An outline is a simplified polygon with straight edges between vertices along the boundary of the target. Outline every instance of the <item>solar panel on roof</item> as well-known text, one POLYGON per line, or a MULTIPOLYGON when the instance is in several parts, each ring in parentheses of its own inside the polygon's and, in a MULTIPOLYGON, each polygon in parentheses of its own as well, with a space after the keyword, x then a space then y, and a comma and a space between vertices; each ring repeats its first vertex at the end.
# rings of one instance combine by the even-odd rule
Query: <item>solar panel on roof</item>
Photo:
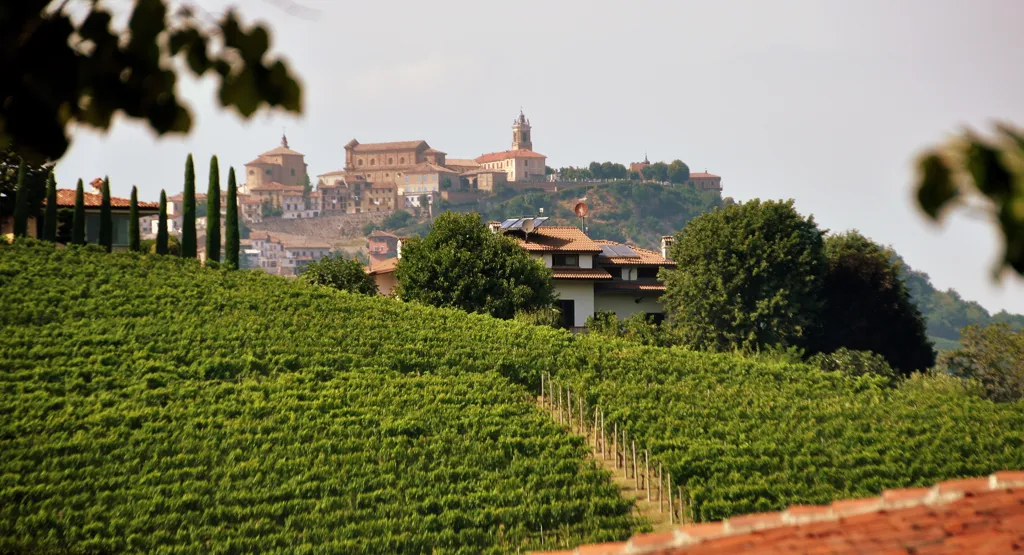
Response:
POLYGON ((623 245, 617 245, 613 247, 620 257, 639 257, 639 254, 631 248, 627 246, 623 245))
POLYGON ((548 217, 539 217, 534 219, 534 222, 535 228, 540 226, 550 218, 548 217))
POLYGON ((506 219, 506 220, 502 222, 500 227, 502 230, 506 230, 510 228, 510 226, 520 220, 517 218, 512 218, 510 219, 506 219))
POLYGON ((615 253, 612 249, 612 245, 608 245, 602 244, 600 246, 602 251, 602 255, 608 258, 616 257, 615 253))

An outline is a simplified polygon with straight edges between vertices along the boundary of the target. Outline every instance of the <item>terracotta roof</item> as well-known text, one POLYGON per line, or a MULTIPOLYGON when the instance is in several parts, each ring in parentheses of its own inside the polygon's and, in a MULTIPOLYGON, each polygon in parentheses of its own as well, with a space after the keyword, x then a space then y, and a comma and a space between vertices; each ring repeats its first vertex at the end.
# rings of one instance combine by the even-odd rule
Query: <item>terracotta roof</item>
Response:
POLYGON ((973 554, 1014 552, 1024 546, 1024 471, 1004 471, 982 478, 946 481, 929 488, 888 490, 878 497, 834 502, 830 505, 789 507, 786 511, 734 517, 721 522, 688 525, 665 532, 638 535, 625 542, 588 545, 573 550, 546 552, 550 555, 579 553, 606 554, 633 554, 726 555, 738 553, 969 553, 973 554))
POLYGON ((602 289, 607 290, 633 291, 650 292, 662 292, 666 291, 666 286, 662 284, 636 283, 634 282, 614 282, 614 283, 601 284, 602 289))
POLYGON ((472 159, 460 159, 446 158, 446 165, 449 166, 477 167, 480 165, 474 160, 472 159))
POLYGON ((411 168, 403 170, 406 173, 412 174, 429 173, 444 173, 453 174, 457 172, 442 166, 426 162, 417 164, 417 165, 411 168))
POLYGON ((274 162, 264 160, 260 158, 257 158, 253 160, 244 164, 245 166, 256 165, 278 165, 274 162))
POLYGON ((284 248, 291 249, 307 248, 316 249, 327 249, 331 248, 331 244, 314 237, 301 236, 268 232, 267 235, 270 240, 281 244, 284 248))
POLYGON ((522 247, 531 252, 557 252, 580 253, 601 253, 601 247, 588 237, 579 228, 568 226, 542 226, 529 234, 529 240, 525 241, 516 235, 512 235, 522 247))
POLYGON ((367 238, 381 237, 388 238, 399 239, 397 235, 386 231, 379 230, 375 230, 369 234, 367 238))
POLYGON ((720 176, 714 174, 703 172, 690 172, 690 178, 720 178, 720 176))
POLYGON ((371 275, 386 274, 392 273, 396 271, 399 259, 397 258, 391 258, 371 266, 367 269, 367 273, 371 275))
MULTIPOLYGON (((76 189, 57 189, 57 205, 60 207, 66 207, 73 208, 75 204, 76 189)), ((97 208, 101 207, 102 195, 88 192, 84 192, 83 196, 84 206, 97 208)), ((111 196, 111 208, 130 208, 130 199, 111 196)), ((154 202, 144 202, 140 201, 137 203, 139 210, 159 210, 159 204, 154 202)))
POLYGON ((272 181, 259 186, 249 188, 249 191, 279 191, 296 192, 294 191, 302 192, 304 187, 300 185, 292 186, 285 185, 278 182, 274 182, 272 181))
POLYGON ((353 139, 345 148, 351 148, 358 152, 375 152, 393 150, 401 150, 418 149, 421 145, 430 146, 423 140, 392 142, 372 143, 360 144, 353 139))
POLYGON ((612 277, 606 270, 599 268, 593 268, 589 269, 583 268, 555 268, 552 270, 554 279, 594 279, 599 280, 612 279, 612 277))
POLYGON ((507 174, 504 170, 481 168, 479 169, 471 170, 460 174, 464 176, 469 176, 485 174, 507 174))
POLYGON ((424 153, 437 154, 448 154, 444 152, 434 148, 430 147, 425 150, 424 153))
MULTIPOLYGON (((659 252, 642 248, 632 245, 627 245, 640 256, 634 257, 608 257, 602 254, 598 258, 600 263, 615 265, 625 265, 629 266, 644 265, 676 266, 675 262, 669 259, 663 258, 659 252)), ((593 240, 599 245, 626 246, 621 243, 607 240, 593 240)))
POLYGON ((304 155, 287 147, 282 145, 270 150, 259 155, 261 156, 288 155, 304 156, 304 155))
POLYGON ((546 158, 545 155, 533 151, 531 150, 522 149, 518 150, 508 150, 500 152, 495 152, 482 155, 474 160, 478 163, 482 163, 498 161, 513 158, 546 158))

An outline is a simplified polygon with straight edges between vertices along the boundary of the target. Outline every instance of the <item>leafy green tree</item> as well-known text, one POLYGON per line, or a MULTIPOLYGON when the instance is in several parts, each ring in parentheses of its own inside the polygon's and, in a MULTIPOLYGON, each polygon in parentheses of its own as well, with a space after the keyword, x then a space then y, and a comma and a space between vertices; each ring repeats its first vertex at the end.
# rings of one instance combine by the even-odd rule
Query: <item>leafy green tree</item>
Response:
POLYGON ((1024 276, 1024 132, 1006 124, 997 124, 997 134, 993 140, 979 138, 971 129, 942 146, 927 151, 918 158, 917 196, 918 204, 930 219, 939 223, 952 208, 960 204, 975 213, 990 215, 997 222, 1003 237, 1003 254, 993 273, 996 278, 1007 267, 1024 276))
POLYGON ((155 253, 163 255, 168 253, 168 234, 167 211, 167 198, 165 190, 161 190, 159 205, 158 228, 155 244, 155 253))
POLYGON ((663 182, 668 181, 668 165, 662 162, 657 162, 643 168, 643 178, 659 182, 663 182))
POLYGON ((894 384, 899 376, 895 370, 890 366, 884 357, 879 354, 869 351, 852 350, 842 347, 828 353, 819 353, 811 357, 809 362, 817 366, 822 370, 828 372, 842 372, 850 376, 873 375, 883 376, 890 379, 890 382, 894 384))
POLYGON ((14 226, 13 233, 15 237, 26 237, 28 224, 29 210, 29 196, 25 173, 25 164, 23 160, 19 166, 18 173, 17 186, 15 196, 14 226))
POLYGON ((530 311, 522 310, 516 312, 513 319, 530 325, 539 326, 545 326, 559 329, 562 317, 562 311, 556 307, 546 307, 530 311))
POLYGON ((900 276, 900 270, 894 262, 893 253, 855 231, 850 231, 842 234, 828 236, 825 240, 825 251, 828 258, 828 268, 822 292, 824 303, 820 324, 810 335, 809 351, 830 353, 844 347, 851 350, 875 352, 903 375, 933 367, 936 354, 927 336, 925 321, 919 309, 912 301, 907 288, 900 276))
POLYGON ((390 230, 402 228, 407 226, 414 221, 413 215, 404 210, 395 210, 395 211, 381 222, 380 228, 390 230))
POLYGON ((72 227, 72 244, 79 245, 84 245, 86 242, 85 223, 86 218, 84 204, 84 186, 83 181, 80 177, 77 182, 72 227))
POLYGON ((304 210, 311 210, 311 203, 310 196, 312 192, 312 187, 310 179, 308 173, 303 175, 303 192, 304 210))
POLYGON ((137 192, 137 187, 133 186, 131 191, 128 230, 128 234, 129 250, 136 252, 140 252, 140 235, 137 192))
POLYGON ((99 245, 105 248, 107 252, 111 252, 113 243, 113 224, 111 208, 111 198, 109 184, 109 177, 105 177, 102 185, 100 215, 99 230, 99 245))
POLYGON ((374 295, 378 293, 378 288, 372 277, 368 275, 361 264, 355 260, 349 260, 340 256, 328 257, 310 263, 299 273, 299 279, 312 284, 326 286, 343 291, 368 295, 374 295))
POLYGON ((688 182, 690 177, 690 169, 685 163, 677 159, 672 162, 668 167, 666 176, 668 181, 674 184, 684 184, 688 182))
POLYGON ((20 155, 33 161, 58 160, 69 146, 68 129, 78 124, 106 130, 119 111, 129 118, 144 120, 156 134, 189 132, 193 117, 177 98, 178 73, 188 70, 198 78, 214 73, 219 81, 219 104, 233 108, 247 119, 264 105, 301 113, 301 87, 283 62, 268 57, 269 33, 263 26, 244 27, 233 10, 227 10, 215 23, 196 15, 188 4, 169 15, 165 0, 133 0, 131 14, 124 19, 98 2, 74 2, 50 0, 21 0, 5 3, 0 15, 0 43, 4 54, 0 59, 0 97, 7 100, 0 104, 0 149, 13 144, 20 155), (114 22, 127 21, 127 27, 114 26, 114 22))
POLYGON ((185 258, 196 258, 197 250, 196 215, 195 180, 195 171, 191 152, 186 161, 183 197, 181 240, 181 256, 185 258))
POLYGON ((1000 322, 985 327, 969 326, 962 331, 962 348, 955 351, 943 353, 939 360, 939 366, 954 376, 976 380, 980 383, 986 397, 996 402, 1006 402, 1024 399, 1024 330, 1014 330, 1006 323, 1000 322))
POLYGON ((448 212, 438 216, 426 238, 413 238, 403 244, 401 261, 396 271, 399 298, 434 306, 459 308, 468 312, 486 313, 499 318, 510 319, 519 311, 530 311, 552 306, 555 300, 550 270, 523 250, 513 239, 488 230, 478 214, 459 214, 448 212))
POLYGON ((753 201, 721 209, 696 217, 676 236, 670 257, 679 265, 677 270, 661 270, 667 289, 662 298, 671 325, 686 343, 698 348, 716 350, 742 349, 756 351, 769 346, 801 346, 806 343, 808 331, 817 321, 821 307, 820 295, 827 267, 822 234, 812 217, 805 218, 796 211, 791 201, 753 201))
POLYGON ((46 206, 44 219, 43 238, 48 241, 57 241, 58 217, 58 210, 55 177, 52 170, 47 179, 47 189, 46 206))
POLYGON ((221 246, 220 227, 220 204, 219 171, 218 161, 216 155, 211 157, 207 198, 207 208, 206 255, 208 261, 219 262, 221 246))
POLYGON ((240 249, 237 192, 236 178, 234 168, 229 168, 226 204, 225 225, 225 262, 231 267, 236 269, 240 267, 239 253, 240 249))

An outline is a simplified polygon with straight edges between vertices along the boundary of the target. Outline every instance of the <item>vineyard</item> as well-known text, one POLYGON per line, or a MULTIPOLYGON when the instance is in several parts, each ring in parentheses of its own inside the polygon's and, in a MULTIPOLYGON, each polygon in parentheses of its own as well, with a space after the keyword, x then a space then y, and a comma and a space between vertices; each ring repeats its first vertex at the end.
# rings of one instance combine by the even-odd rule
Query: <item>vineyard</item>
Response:
POLYGON ((601 357, 586 356, 565 364, 556 381, 584 399, 588 416, 595 406, 603 411, 606 430, 624 430, 656 461, 664 463, 675 487, 682 486, 687 517, 695 521, 711 521, 742 514, 780 510, 792 504, 824 504, 837 499, 878 495, 882 489, 931 485, 947 478, 983 476, 999 469, 1024 469, 1024 403, 996 404, 980 399, 952 383, 934 378, 912 379, 893 389, 878 377, 849 378, 838 373, 823 373, 809 366, 722 355, 635 346, 587 336, 580 339, 579 352, 601 352, 601 357))
POLYGON ((491 370, 498 367, 529 382, 531 374, 515 371, 515 347, 490 359, 482 355, 479 320, 309 287, 256 273, 206 271, 179 259, 100 254, 41 246, 0 247, 0 453, 0 552, 48 551, 75 552, 161 551, 182 553, 323 552, 502 552, 625 538, 639 527, 605 473, 583 458, 587 450, 580 439, 566 434, 534 405, 526 389, 491 370), (429 338, 423 320, 437 324, 429 338))
POLYGON ((604 472, 585 456, 589 448, 532 403, 546 373, 572 392, 588 422, 598 408, 608 429, 626 430, 684 493, 688 518, 700 521, 840 498, 1024 467, 1024 404, 992 404, 941 380, 923 379, 893 387, 874 377, 851 378, 798 364, 650 347, 379 298, 353 295, 254 272, 203 269, 194 261, 24 242, 0 250, 0 552, 38 550, 69 552, 161 551, 186 553, 309 552, 503 552, 623 539, 646 525, 635 520, 604 472))

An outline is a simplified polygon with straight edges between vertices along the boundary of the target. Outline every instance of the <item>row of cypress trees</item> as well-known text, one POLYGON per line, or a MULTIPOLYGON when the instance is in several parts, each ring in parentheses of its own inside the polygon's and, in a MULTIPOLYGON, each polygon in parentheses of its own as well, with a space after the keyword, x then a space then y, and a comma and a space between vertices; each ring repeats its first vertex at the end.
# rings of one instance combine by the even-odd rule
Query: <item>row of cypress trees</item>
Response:
MULTIPOLYGON (((220 232, 220 197, 218 160, 215 154, 211 159, 207 203, 207 223, 206 250, 208 260, 220 262, 221 239, 220 232)), ((183 206, 181 257, 195 258, 197 254, 195 180, 193 157, 189 154, 186 161, 183 206)), ((224 239, 225 263, 235 268, 239 267, 240 238, 238 229, 237 188, 234 167, 229 169, 225 220, 226 230, 224 239)), ((19 166, 14 215, 14 237, 27 237, 29 209, 27 187, 25 181, 25 166, 23 161, 19 166)), ((102 184, 98 243, 110 253, 113 243, 113 229, 109 177, 105 177, 102 184)), ((43 230, 43 240, 57 241, 58 213, 55 177, 52 171, 48 174, 43 230)), ((77 183, 72 225, 72 244, 82 245, 86 243, 85 228, 84 185, 80 178, 77 183)), ((128 236, 129 250, 141 251, 137 187, 133 186, 131 193, 128 236)), ((156 252, 163 255, 169 252, 169 238, 167 220, 167 193, 162 189, 160 197, 156 252)))

